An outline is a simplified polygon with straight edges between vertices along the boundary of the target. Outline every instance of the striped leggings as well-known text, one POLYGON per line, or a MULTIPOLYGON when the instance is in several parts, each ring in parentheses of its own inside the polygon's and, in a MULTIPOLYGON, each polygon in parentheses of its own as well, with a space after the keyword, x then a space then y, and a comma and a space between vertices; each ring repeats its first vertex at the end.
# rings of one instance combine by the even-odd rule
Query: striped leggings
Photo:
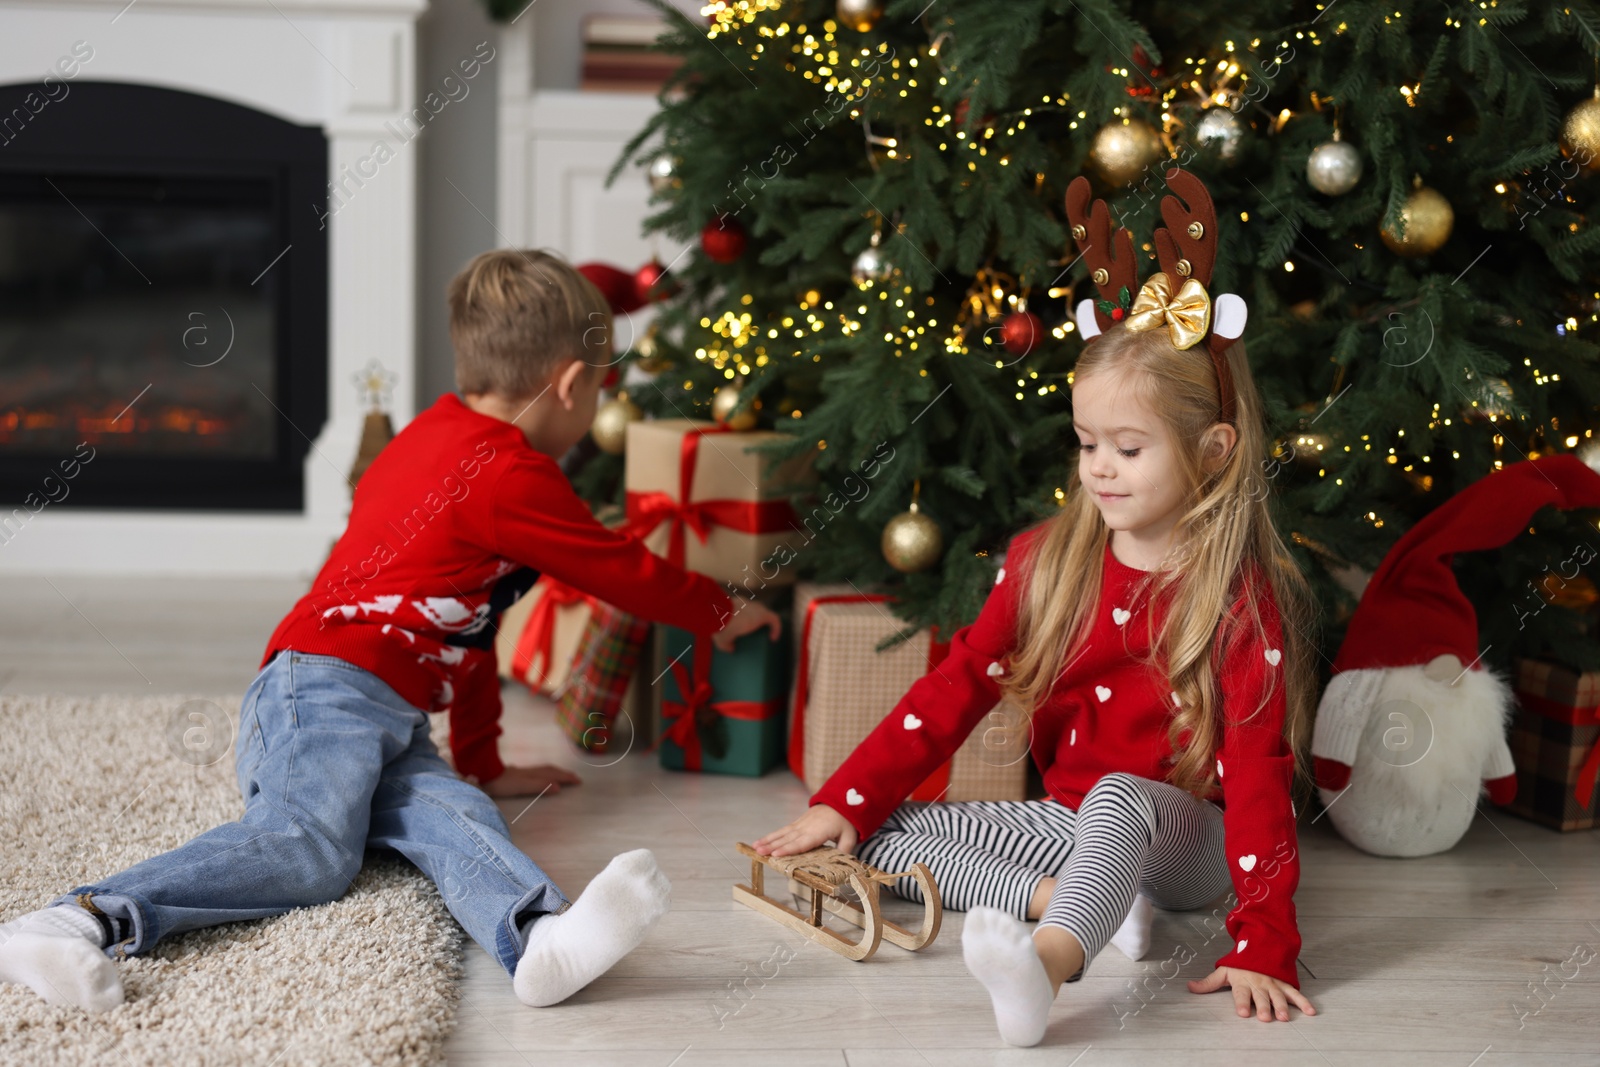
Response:
MULTIPOLYGON (((904 804, 858 849, 859 859, 884 871, 905 871, 918 861, 929 866, 946 907, 963 911, 981 905, 997 908, 1025 921, 1032 896, 1045 876, 1058 879, 1040 924, 1063 927, 1082 944, 1086 961, 1092 961, 1117 931, 1140 892, 1164 910, 1190 910, 1210 902, 1230 889, 1220 808, 1172 785, 1121 772, 1101 777, 1076 811, 1052 800, 904 804)), ((922 898, 914 880, 903 877, 889 886, 896 895, 920 902, 922 898)))

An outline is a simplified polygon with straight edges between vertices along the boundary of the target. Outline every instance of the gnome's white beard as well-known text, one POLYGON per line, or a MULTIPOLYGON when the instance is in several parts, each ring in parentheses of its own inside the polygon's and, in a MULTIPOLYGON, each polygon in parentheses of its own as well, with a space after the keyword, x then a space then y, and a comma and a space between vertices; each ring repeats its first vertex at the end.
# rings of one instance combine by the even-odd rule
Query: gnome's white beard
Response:
POLYGON ((1343 791, 1318 789, 1329 819, 1348 841, 1373 855, 1422 857, 1454 847, 1471 823, 1484 780, 1511 774, 1514 770, 1505 738, 1505 723, 1512 705, 1511 690, 1505 681, 1485 669, 1468 669, 1454 686, 1428 678, 1422 666, 1348 671, 1334 677, 1320 704, 1312 748, 1313 754, 1351 765, 1350 785, 1343 791))

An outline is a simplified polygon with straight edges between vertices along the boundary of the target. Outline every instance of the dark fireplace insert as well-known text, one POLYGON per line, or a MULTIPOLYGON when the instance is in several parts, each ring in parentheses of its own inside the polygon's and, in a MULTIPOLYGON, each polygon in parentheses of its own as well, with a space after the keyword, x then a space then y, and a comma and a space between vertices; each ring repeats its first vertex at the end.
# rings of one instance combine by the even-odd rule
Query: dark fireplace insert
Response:
POLYGON ((37 85, 0 86, 0 502, 6 510, 48 495, 53 507, 301 511, 304 456, 327 419, 328 241, 318 206, 326 200, 328 147, 323 132, 212 97, 133 84, 73 81, 69 93, 44 105, 37 85), (40 488, 52 474, 55 493, 40 488))

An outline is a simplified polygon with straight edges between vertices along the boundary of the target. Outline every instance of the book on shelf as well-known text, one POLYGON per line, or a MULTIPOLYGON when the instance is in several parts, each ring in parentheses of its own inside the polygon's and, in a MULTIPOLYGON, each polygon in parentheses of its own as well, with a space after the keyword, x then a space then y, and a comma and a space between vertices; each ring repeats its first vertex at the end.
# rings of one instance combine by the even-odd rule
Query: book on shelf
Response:
POLYGON ((652 16, 592 15, 583 21, 583 56, 580 87, 587 90, 657 92, 682 62, 680 57, 654 50, 654 43, 665 28, 664 20, 652 16))

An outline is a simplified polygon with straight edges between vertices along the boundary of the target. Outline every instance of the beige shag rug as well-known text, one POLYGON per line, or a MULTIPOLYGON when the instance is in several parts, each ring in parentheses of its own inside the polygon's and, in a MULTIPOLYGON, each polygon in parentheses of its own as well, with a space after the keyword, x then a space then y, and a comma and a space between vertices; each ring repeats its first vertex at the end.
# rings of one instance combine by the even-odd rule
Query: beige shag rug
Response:
MULTIPOLYGON (((104 1015, 47 1005, 24 986, 0 983, 0 1059, 15 1064, 250 1065, 427 1064, 440 1062, 459 998, 463 934, 431 882, 401 857, 373 852, 353 886, 340 901, 271 918, 189 932, 163 942, 149 955, 118 963, 127 1002, 104 1015)), ((0 696, 0 922, 45 905, 52 898, 170 848, 243 812, 230 753, 239 697, 0 696)))

